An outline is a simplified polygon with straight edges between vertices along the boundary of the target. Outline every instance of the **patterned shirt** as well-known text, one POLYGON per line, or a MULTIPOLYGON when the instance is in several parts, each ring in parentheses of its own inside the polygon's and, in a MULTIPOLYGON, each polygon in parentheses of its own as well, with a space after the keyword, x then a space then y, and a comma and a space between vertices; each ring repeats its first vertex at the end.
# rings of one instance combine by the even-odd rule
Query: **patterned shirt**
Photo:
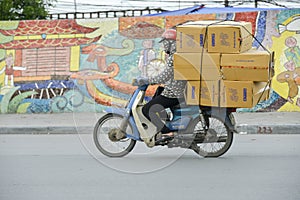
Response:
POLYGON ((171 54, 167 59, 167 65, 164 71, 157 76, 149 79, 149 82, 153 84, 164 84, 164 89, 161 95, 166 97, 169 98, 182 98, 184 97, 184 93, 186 86, 187 81, 183 80, 174 80, 173 58, 173 54, 171 54))

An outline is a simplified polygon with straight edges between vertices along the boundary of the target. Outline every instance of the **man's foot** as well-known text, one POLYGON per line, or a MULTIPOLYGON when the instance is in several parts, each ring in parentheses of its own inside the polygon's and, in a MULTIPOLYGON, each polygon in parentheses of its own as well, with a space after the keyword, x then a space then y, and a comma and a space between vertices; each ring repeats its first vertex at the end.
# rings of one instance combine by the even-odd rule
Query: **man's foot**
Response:
POLYGON ((172 132, 167 133, 163 134, 159 132, 155 137, 155 144, 160 145, 158 144, 163 144, 174 139, 174 133, 172 132))

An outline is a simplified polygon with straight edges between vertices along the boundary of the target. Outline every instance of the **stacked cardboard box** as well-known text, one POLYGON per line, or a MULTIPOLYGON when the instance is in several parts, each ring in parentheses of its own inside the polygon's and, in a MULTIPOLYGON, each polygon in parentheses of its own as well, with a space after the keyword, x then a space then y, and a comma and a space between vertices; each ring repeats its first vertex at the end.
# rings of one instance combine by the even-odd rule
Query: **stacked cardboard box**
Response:
POLYGON ((221 75, 220 66, 220 53, 210 53, 204 52, 202 53, 175 53, 174 56, 174 78, 178 80, 213 80, 220 79, 221 75), (199 76, 201 75, 202 77, 199 76))
POLYGON ((221 55, 221 59, 220 63, 221 67, 221 72, 225 80, 250 81, 248 80, 255 81, 267 81, 273 76, 273 72, 269 68, 272 57, 269 52, 265 51, 253 50, 254 49, 238 54, 230 54, 224 53, 221 55))
POLYGON ((188 80, 186 99, 188 105, 197 105, 227 107, 254 107, 258 102, 266 99, 268 94, 268 87, 267 83, 272 75, 269 70, 271 55, 266 51, 252 50, 252 43, 253 40, 251 23, 247 22, 219 21, 198 21, 184 24, 177 27, 177 37, 176 41, 177 47, 177 52, 174 56, 174 78, 178 80, 188 80))
POLYGON ((183 53, 186 52, 203 52, 204 49, 210 53, 239 53, 248 50, 252 48, 252 43, 253 39, 252 34, 252 27, 250 22, 221 21, 198 21, 194 22, 190 22, 179 26, 177 26, 177 36, 176 40, 177 46, 177 52, 183 53))
POLYGON ((227 107, 231 107, 236 108, 241 107, 246 108, 250 108, 254 106, 259 102, 266 99, 268 95, 268 86, 266 82, 240 81, 216 80, 209 80, 207 81, 188 81, 187 87, 186 102, 189 105, 201 105, 206 106, 227 107))

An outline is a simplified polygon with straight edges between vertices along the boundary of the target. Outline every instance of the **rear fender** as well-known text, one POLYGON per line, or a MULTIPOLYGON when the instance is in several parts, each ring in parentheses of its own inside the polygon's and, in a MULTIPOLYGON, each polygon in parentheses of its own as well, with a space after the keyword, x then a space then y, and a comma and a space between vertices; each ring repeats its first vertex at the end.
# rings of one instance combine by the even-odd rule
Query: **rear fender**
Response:
POLYGON ((224 122, 232 132, 237 132, 235 128, 235 120, 233 115, 230 111, 225 108, 210 108, 212 109, 207 109, 203 110, 204 114, 218 118, 224 122))

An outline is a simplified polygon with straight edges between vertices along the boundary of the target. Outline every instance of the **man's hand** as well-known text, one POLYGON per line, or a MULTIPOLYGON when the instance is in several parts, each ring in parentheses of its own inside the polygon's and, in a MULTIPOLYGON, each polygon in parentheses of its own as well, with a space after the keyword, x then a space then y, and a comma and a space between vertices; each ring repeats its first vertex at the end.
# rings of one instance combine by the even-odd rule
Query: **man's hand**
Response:
POLYGON ((135 79, 133 79, 132 84, 134 86, 136 86, 149 85, 149 81, 148 78, 144 77, 138 77, 135 79))

